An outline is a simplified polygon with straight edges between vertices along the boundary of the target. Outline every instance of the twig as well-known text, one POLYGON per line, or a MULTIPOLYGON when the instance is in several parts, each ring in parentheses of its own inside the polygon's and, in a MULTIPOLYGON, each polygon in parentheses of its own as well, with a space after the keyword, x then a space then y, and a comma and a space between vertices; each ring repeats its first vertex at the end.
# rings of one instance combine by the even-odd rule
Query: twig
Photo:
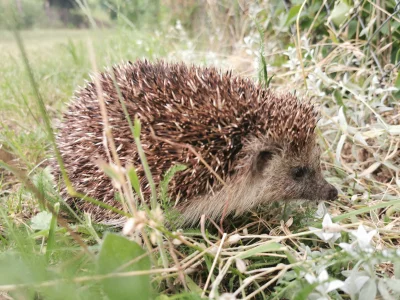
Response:
POLYGON ((188 290, 186 282, 184 273, 180 262, 179 261, 178 257, 176 256, 175 249, 173 245, 169 239, 168 241, 170 252, 170 254, 175 264, 178 269, 178 276, 184 288, 186 292, 188 290))
POLYGON ((252 298, 259 293, 264 290, 269 286, 280 278, 290 267, 288 266, 283 269, 275 276, 265 284, 252 293, 248 295, 247 296, 247 297, 242 300, 250 299, 254 299, 252 298))
POLYGON ((215 244, 210 241, 207 237, 205 233, 205 216, 204 213, 201 217, 200 222, 200 227, 202 236, 205 241, 212 246, 215 246, 215 244))
POLYGON ((227 235, 228 234, 224 233, 220 242, 220 244, 214 260, 210 270, 209 269, 209 274, 204 287, 201 297, 204 297, 205 293, 206 289, 207 290, 209 283, 211 279, 212 274, 213 276, 213 271, 218 260, 218 258, 219 256, 224 243, 224 241, 227 235))

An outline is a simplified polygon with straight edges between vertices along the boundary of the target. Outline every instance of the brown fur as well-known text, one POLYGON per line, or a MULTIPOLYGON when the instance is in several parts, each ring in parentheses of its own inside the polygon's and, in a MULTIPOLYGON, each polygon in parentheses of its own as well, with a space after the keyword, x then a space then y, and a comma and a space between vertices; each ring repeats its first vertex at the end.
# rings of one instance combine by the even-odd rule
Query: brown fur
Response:
POLYGON ((254 170, 253 165, 258 162, 255 158, 259 152, 267 149, 271 149, 271 145, 266 140, 260 139, 252 139, 243 150, 245 158, 240 164, 244 166, 241 171, 230 178, 226 185, 216 192, 201 196, 185 203, 180 207, 186 223, 196 223, 203 214, 213 219, 219 219, 223 212, 228 215, 233 213, 237 216, 247 211, 274 201, 284 201, 296 199, 319 200, 324 199, 331 200, 333 196, 328 195, 331 193, 335 194, 335 189, 328 183, 323 178, 320 167, 320 151, 318 146, 313 143, 309 144, 308 148, 299 153, 295 153, 289 148, 281 148, 276 145, 272 146, 274 153, 273 157, 269 160, 262 170, 254 170), (291 177, 291 170, 298 166, 306 166, 310 168, 313 174, 299 182, 295 180, 291 177))
MULTIPOLYGON (((313 106, 307 101, 301 101, 291 94, 278 95, 255 84, 251 81, 220 72, 213 68, 188 67, 183 64, 149 63, 144 60, 116 67, 109 71, 98 75, 102 87, 108 114, 119 156, 124 165, 133 164, 137 171, 143 192, 148 200, 149 189, 128 124, 126 120, 111 76, 113 72, 131 118, 137 115, 142 123, 141 139, 155 183, 160 182, 164 173, 177 162, 189 167, 175 176, 170 187, 170 195, 187 222, 196 222, 203 213, 214 219, 220 218, 227 202, 227 213, 239 213, 271 201, 298 199, 330 199, 336 196, 335 189, 322 178, 319 166, 319 151, 315 141, 316 114, 313 106), (191 145, 227 184, 223 186, 195 155, 186 148, 178 147, 172 143, 191 145), (307 176, 303 176, 298 180, 293 179, 293 169, 307 166, 307 176), (159 137, 174 142, 169 144, 153 138, 152 131, 159 137)), ((121 209, 121 204, 114 200, 114 190, 110 180, 96 165, 96 159, 109 160, 103 145, 103 127, 94 83, 89 83, 86 87, 78 92, 63 120, 57 139, 69 176, 77 190, 121 209)), ((92 212, 96 220, 102 221, 116 217, 110 212, 82 201, 71 199, 64 193, 68 202, 85 211, 92 212)), ((55 163, 55 176, 60 176, 55 163)))

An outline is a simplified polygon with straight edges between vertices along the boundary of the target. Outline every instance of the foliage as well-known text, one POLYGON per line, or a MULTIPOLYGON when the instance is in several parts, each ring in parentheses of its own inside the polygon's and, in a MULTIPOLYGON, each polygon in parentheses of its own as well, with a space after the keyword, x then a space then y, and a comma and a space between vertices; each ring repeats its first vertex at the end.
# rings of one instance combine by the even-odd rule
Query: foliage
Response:
MULTIPOLYGON (((400 108, 398 103, 400 80, 398 69, 400 56, 399 7, 395 1, 298 1, 202 1, 163 1, 158 15, 156 6, 145 6, 146 1, 116 1, 110 2, 83 1, 82 15, 93 20, 98 4, 105 10, 114 9, 116 20, 113 29, 99 30, 95 20, 92 31, 35 31, 21 32, 29 61, 23 61, 11 31, 1 33, 0 88, 0 293, 16 298, 77 299, 120 298, 136 291, 157 299, 199 299, 201 295, 222 299, 249 298, 280 299, 396 299, 400 296, 399 210, 400 108), (123 224, 123 229, 92 223, 90 215, 72 214, 73 219, 63 223, 67 211, 46 165, 52 143, 46 123, 48 117, 56 124, 76 86, 82 86, 93 66, 91 59, 100 67, 139 57, 156 58, 215 65, 259 80, 263 84, 279 91, 288 90, 313 99, 321 109, 321 118, 317 132, 322 149, 322 166, 327 179, 340 190, 340 198, 327 206, 293 202, 286 205, 283 214, 281 205, 276 204, 233 220, 228 218, 222 225, 201 223, 199 228, 171 230, 175 216, 169 212, 176 199, 168 199, 169 180, 185 167, 177 165, 167 172, 160 186, 153 186, 153 196, 160 200, 149 208, 141 202, 140 188, 134 167, 120 168, 103 166, 118 186, 124 187, 119 197, 126 202, 128 218, 123 224), (125 178, 136 193, 130 193, 125 178), (138 15, 139 8, 147 13, 138 15)), ((140 123, 130 119, 132 132, 140 146, 140 123)), ((42 18, 39 10, 32 10, 33 18, 42 18)), ((20 18, 20 27, 29 27, 27 22, 20 18)), ((6 15, 8 26, 14 17, 6 15)))
POLYGON ((122 18, 122 24, 125 24, 123 19, 126 18, 136 26, 140 27, 146 25, 157 24, 160 20, 160 13, 163 8, 160 0, 151 1, 141 0, 122 1, 118 0, 113 0, 109 1, 104 1, 103 5, 109 9, 110 17, 113 20, 117 20, 122 18))
POLYGON ((45 15, 43 8, 43 4, 41 1, 31 0, 11 1, 7 0, 0 3, 0 29, 8 28, 12 17, 11 17, 13 13, 18 14, 18 23, 21 28, 31 28, 37 26, 43 26, 43 19, 45 15))
MULTIPOLYGON (((150 267, 150 262, 148 257, 143 249, 136 242, 130 241, 125 238, 115 234, 109 233, 105 237, 98 258, 98 270, 100 274, 106 274, 123 271, 127 272, 132 271, 148 271, 150 267), (136 259, 134 263, 131 260, 136 259)), ((145 275, 124 277, 112 276, 102 281, 104 291, 110 299, 131 299, 132 295, 136 295, 135 299, 149 299, 151 294, 150 289, 150 276, 145 274, 145 275)))

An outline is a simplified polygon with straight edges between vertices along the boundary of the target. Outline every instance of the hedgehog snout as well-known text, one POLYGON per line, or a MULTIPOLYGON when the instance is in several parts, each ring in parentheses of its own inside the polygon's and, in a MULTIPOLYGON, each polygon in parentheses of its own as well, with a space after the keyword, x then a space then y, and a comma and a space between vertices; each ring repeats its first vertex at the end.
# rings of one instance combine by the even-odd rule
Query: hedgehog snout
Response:
POLYGON ((327 193, 327 200, 331 200, 329 201, 335 200, 338 196, 338 192, 336 188, 332 185, 330 185, 330 186, 327 193))
POLYGON ((332 185, 326 182, 326 184, 323 190, 322 197, 323 200, 333 201, 334 200, 338 197, 338 192, 336 188, 332 185))

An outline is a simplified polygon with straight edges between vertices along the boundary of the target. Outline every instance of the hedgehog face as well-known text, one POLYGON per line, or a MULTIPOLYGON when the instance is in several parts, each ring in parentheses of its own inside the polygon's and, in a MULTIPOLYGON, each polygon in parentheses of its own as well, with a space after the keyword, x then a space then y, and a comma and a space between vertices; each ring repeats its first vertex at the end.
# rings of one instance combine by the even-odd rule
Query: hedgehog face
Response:
POLYGON ((260 198, 259 203, 272 201, 302 199, 311 200, 334 200, 337 196, 337 190, 323 178, 320 166, 320 150, 317 145, 311 144, 305 150, 295 152, 289 148, 283 149, 275 146, 271 147, 267 147, 258 151, 254 160, 252 171, 256 178, 256 183, 260 198))

